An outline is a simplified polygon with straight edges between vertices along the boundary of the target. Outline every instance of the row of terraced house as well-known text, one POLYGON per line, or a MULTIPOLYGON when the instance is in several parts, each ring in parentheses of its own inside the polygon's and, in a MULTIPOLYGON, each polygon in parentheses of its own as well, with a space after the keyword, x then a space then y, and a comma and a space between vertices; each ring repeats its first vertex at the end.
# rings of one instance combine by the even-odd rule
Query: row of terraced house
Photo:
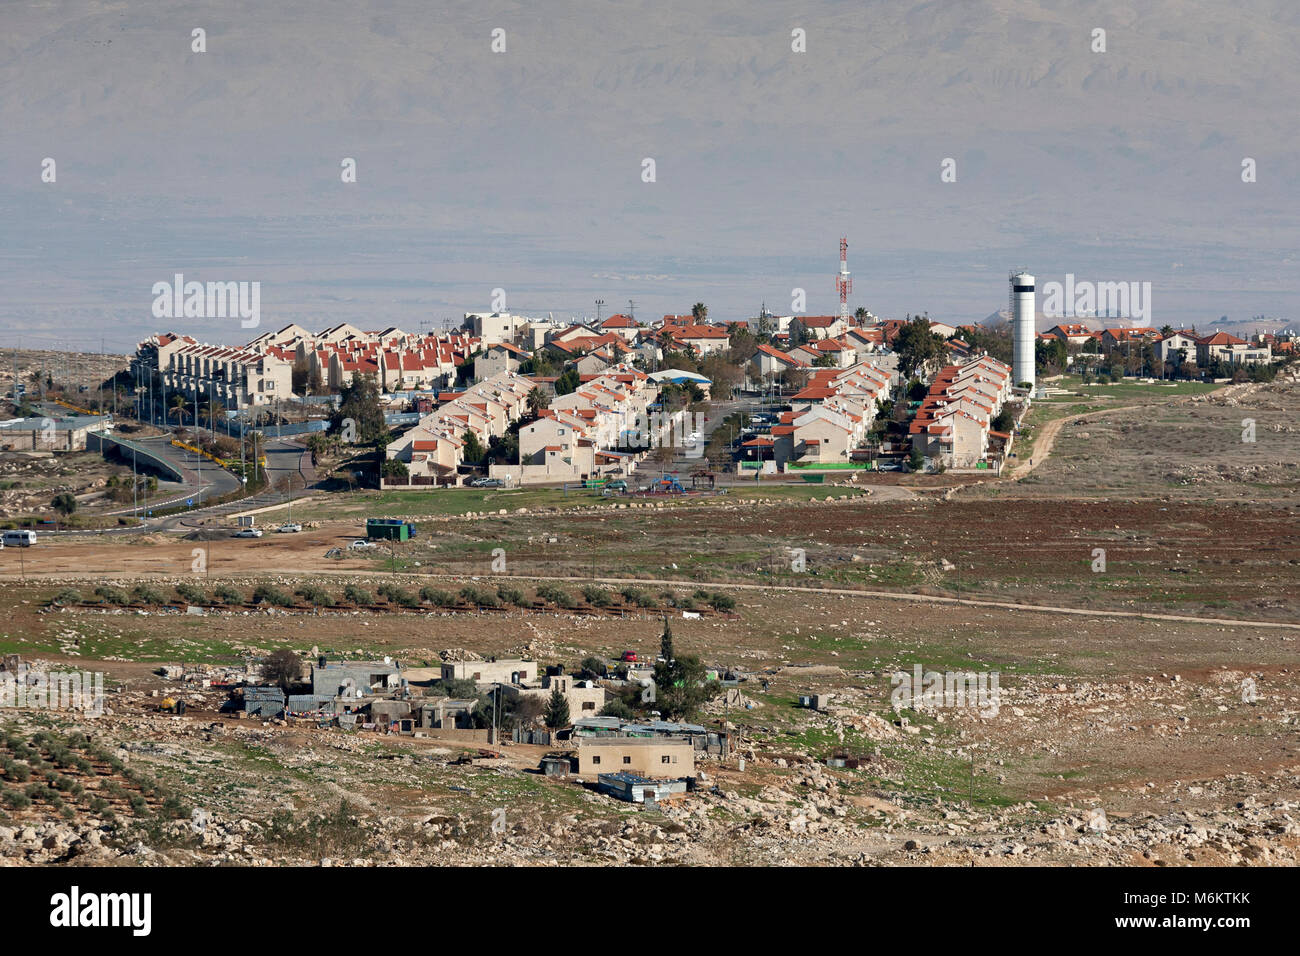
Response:
MULTIPOLYGON (((541 409, 537 417, 519 429, 519 463, 492 464, 488 474, 512 482, 559 482, 600 475, 627 475, 631 470, 635 455, 616 450, 630 430, 636 430, 657 398, 658 389, 646 374, 628 365, 618 365, 598 374, 583 376, 575 392, 551 398, 548 408, 541 409)), ((531 415, 529 395, 535 387, 549 392, 550 383, 508 371, 496 374, 461 391, 440 393, 439 406, 386 448, 387 458, 404 462, 408 478, 387 478, 385 485, 406 484, 421 486, 460 484, 459 469, 465 462, 466 433, 473 431, 482 447, 505 436, 512 424, 531 415)))
POLYGON ((936 375, 909 428, 912 443, 933 466, 958 469, 972 469, 990 461, 990 438, 1010 442, 1011 435, 994 431, 991 425, 1012 392, 1011 367, 985 355, 962 364, 945 367, 936 375))
POLYGON ((805 387, 790 398, 791 410, 780 414, 778 422, 772 427, 770 437, 761 435, 744 443, 744 447, 759 451, 765 459, 768 451, 777 465, 805 466, 850 463, 853 451, 863 446, 877 414, 879 402, 890 398, 891 374, 871 361, 864 361, 843 369, 821 368, 812 370, 805 387))
MULTIPOLYGON (((625 476, 631 473, 636 457, 635 453, 617 450, 627 443, 629 435, 638 436, 646 429, 651 405, 657 401, 659 390, 651 378, 631 365, 622 364, 595 374, 580 376, 580 386, 572 393, 554 398, 535 420, 519 430, 519 467, 494 465, 491 474, 515 470, 522 480, 555 482, 576 479, 585 476, 625 476)), ((649 446, 648 437, 640 445, 649 446)))

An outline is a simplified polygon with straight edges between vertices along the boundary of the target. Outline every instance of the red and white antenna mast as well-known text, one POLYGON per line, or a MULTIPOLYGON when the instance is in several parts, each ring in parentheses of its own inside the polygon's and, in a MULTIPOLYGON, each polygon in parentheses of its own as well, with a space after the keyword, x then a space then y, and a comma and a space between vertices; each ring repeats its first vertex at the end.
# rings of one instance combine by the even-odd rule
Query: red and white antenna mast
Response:
POLYGON ((840 317, 847 324, 849 315, 848 308, 848 296, 851 292, 853 283, 847 265, 847 238, 842 236, 840 244, 840 270, 836 280, 836 285, 840 298, 840 317))

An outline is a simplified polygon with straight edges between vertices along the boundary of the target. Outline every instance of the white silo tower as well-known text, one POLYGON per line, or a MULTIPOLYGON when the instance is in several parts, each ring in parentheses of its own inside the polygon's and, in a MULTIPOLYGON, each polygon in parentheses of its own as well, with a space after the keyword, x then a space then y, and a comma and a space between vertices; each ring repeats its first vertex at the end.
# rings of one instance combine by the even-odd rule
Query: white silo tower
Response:
POLYGON ((1022 270, 1010 274, 1011 315, 1014 349, 1013 358, 1013 384, 1017 386, 1027 381, 1032 387, 1035 380, 1035 360, 1036 326, 1034 276, 1022 270))

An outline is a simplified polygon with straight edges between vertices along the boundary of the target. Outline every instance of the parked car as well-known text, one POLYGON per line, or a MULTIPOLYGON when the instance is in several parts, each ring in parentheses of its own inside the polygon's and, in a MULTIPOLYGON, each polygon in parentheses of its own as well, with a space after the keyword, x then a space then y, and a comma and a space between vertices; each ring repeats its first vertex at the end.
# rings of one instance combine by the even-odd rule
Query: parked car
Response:
POLYGON ((628 492, 628 486, 626 481, 622 479, 617 479, 608 482, 604 487, 606 491, 617 492, 628 492))
POLYGON ((374 543, 364 539, 356 539, 349 544, 349 549, 357 550, 377 547, 374 543))
POLYGON ((505 481, 495 478, 479 478, 470 483, 472 487, 489 488, 494 488, 505 487, 505 481))
POLYGON ((275 530, 280 533, 294 533, 301 532, 303 528, 302 524, 290 522, 282 525, 275 530))
POLYGON ((263 529, 252 527, 239 529, 233 537, 240 538, 259 538, 263 536, 263 529))
POLYGON ((634 663, 638 661, 638 655, 633 651, 628 650, 623 652, 620 659, 623 662, 634 663))

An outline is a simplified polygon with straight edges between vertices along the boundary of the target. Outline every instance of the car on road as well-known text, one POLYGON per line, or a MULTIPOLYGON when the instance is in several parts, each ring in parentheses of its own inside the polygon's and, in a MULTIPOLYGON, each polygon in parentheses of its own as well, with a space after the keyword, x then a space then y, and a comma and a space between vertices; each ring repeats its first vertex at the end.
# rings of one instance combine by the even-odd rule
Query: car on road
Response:
POLYGON ((356 539, 349 544, 347 548, 354 550, 370 549, 378 546, 374 544, 374 543, 365 539, 356 539))
POLYGON ((280 526, 276 529, 278 533, 294 533, 301 532, 303 528, 302 524, 289 522, 280 526))
POLYGON ((263 529, 252 527, 239 529, 233 537, 240 538, 259 538, 263 536, 263 529))

